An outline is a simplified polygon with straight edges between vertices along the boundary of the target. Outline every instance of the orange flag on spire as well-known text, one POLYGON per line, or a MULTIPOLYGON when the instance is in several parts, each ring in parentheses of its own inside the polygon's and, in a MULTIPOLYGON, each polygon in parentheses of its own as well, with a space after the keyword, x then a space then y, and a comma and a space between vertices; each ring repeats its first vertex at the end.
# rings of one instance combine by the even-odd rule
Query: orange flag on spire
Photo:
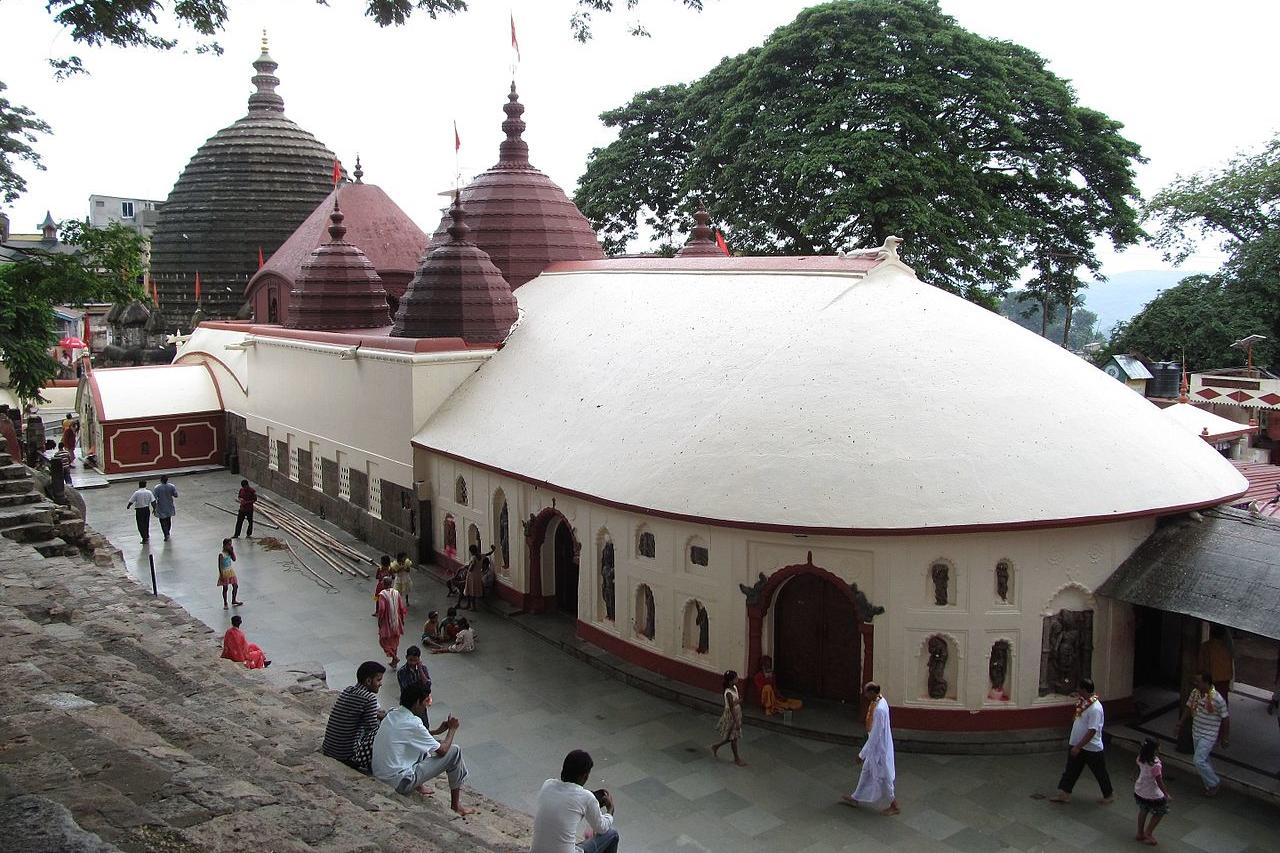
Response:
POLYGON ((722 251, 724 255, 728 256, 731 254, 724 238, 720 231, 717 229, 715 233, 715 238, 718 248, 722 251))
POLYGON ((514 16, 512 11, 510 19, 511 29, 511 46, 515 53, 517 64, 520 60, 520 50, 514 22, 514 16))
POLYGON ((195 272, 194 287, 194 293, 197 304, 201 300, 201 279, 199 271, 195 272))
POLYGON ((258 248, 258 269, 261 269, 264 265, 264 260, 263 251, 260 245, 258 248))
POLYGON ((333 168, 333 180, 335 191, 342 178, 340 161, 335 156, 333 168))
POLYGON ((455 133, 455 152, 460 151, 460 146, 461 146, 459 133, 457 127, 456 120, 454 120, 453 125, 455 133))

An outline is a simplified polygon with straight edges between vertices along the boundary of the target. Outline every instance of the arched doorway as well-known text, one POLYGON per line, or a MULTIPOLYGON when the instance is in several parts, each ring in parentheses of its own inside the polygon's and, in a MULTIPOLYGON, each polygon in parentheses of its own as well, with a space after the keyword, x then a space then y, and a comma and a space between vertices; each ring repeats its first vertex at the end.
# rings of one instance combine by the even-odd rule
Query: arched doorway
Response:
POLYGON ((854 605, 845 595, 833 594, 830 583, 816 574, 803 573, 790 578, 776 594, 774 608, 774 661, 780 690, 789 695, 853 702, 859 699, 861 679, 861 623, 854 605))
POLYGON ((578 611, 578 597, 579 569, 572 532, 568 522, 560 518, 555 525, 553 547, 554 569, 554 596, 557 609, 576 618, 578 611))

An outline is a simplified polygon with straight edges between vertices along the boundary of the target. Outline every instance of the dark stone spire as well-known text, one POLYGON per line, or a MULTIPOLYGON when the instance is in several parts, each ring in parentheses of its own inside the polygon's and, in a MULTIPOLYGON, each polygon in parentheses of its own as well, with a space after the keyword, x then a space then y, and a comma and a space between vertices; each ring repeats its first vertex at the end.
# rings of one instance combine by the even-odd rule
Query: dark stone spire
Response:
POLYGON ((363 172, 361 164, 360 155, 357 153, 356 160, 355 169, 353 174, 355 179, 355 184, 362 184, 363 172))
POLYGON ((710 218, 701 201, 694 215, 695 224, 690 238, 686 244, 676 253, 676 257, 726 257, 717 244, 714 235, 714 231, 709 224, 710 218))
POLYGON ((274 75, 278 65, 268 54, 267 34, 264 29, 260 57, 252 64, 257 72, 251 79, 257 90, 250 95, 248 103, 250 112, 262 111, 284 112, 284 100, 275 90, 281 81, 274 75))
POLYGON ((292 304, 286 325, 291 328, 323 330, 387 327, 391 323, 383 284, 372 263, 359 248, 345 241, 347 230, 336 194, 328 231, 330 239, 312 252, 308 261, 303 264, 295 288, 291 293, 292 304))
POLYGON ((500 158, 496 168, 530 168, 528 143, 521 138, 527 124, 522 119, 525 108, 519 101, 515 83, 512 81, 507 103, 502 108, 507 117, 501 125, 507 138, 500 144, 500 158))
POLYGON ((448 240, 430 251, 423 257, 416 274, 400 303, 391 335, 402 337, 425 338, 462 338, 467 344, 498 345, 504 340, 518 317, 516 301, 506 280, 484 251, 468 240, 469 230, 461 201, 457 196, 449 212, 448 240))

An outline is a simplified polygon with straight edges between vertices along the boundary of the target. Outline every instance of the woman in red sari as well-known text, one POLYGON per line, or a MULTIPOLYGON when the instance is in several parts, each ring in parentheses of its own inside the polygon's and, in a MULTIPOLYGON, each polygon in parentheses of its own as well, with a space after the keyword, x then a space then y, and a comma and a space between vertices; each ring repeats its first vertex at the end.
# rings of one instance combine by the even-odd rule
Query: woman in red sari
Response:
POLYGON ((263 668, 270 665, 271 661, 267 659, 259 646, 248 642, 240 627, 242 623, 242 617, 237 615, 232 617, 232 627, 228 629, 224 635, 222 657, 233 661, 242 663, 249 669, 263 668))
POLYGON ((393 579, 389 576, 382 579, 375 612, 378 624, 379 641, 384 651, 390 659, 390 669, 395 670, 399 664, 398 649, 408 609, 401 595, 393 586, 393 579))

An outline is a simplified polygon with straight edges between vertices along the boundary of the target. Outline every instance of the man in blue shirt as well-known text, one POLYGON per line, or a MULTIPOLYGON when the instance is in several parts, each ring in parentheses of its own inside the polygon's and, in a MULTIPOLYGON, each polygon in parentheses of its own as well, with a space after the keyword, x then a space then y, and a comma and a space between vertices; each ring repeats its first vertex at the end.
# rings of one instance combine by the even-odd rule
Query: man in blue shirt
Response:
POLYGON ((161 475, 160 484, 153 490, 156 514, 166 541, 170 540, 171 521, 176 512, 174 500, 179 495, 176 487, 171 484, 167 475, 161 475))

